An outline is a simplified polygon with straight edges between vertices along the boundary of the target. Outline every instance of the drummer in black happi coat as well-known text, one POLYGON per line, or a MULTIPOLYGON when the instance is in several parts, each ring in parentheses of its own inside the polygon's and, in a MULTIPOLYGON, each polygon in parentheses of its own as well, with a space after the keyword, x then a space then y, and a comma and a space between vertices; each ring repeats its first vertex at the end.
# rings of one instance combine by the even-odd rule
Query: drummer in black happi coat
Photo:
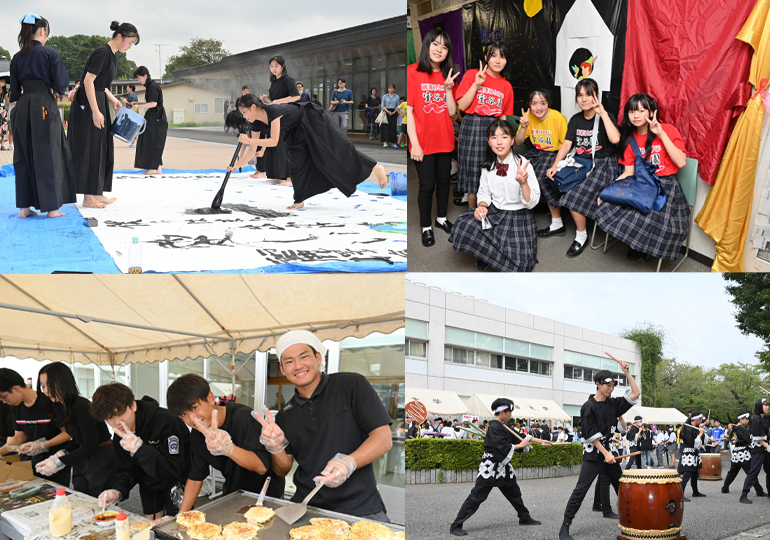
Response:
POLYGON ((138 137, 134 168, 147 169, 143 174, 162 174, 162 155, 164 150, 168 128, 167 116, 163 104, 163 94, 159 83, 151 78, 149 71, 145 66, 140 66, 135 70, 134 75, 140 83, 145 86, 145 102, 134 102, 133 108, 146 108, 147 110, 144 116, 146 123, 145 131, 138 137))
POLYGON ((71 107, 68 134, 68 138, 73 158, 77 184, 77 192, 84 194, 83 207, 103 208, 117 199, 105 197, 102 192, 111 192, 114 162, 114 144, 110 129, 112 124, 107 101, 112 103, 116 113, 121 107, 119 100, 110 92, 110 86, 117 73, 118 52, 124 53, 140 40, 136 27, 132 24, 113 21, 110 27, 113 32, 112 40, 96 48, 87 60, 81 79, 83 83, 76 93, 71 107))
POLYGON ((13 111, 16 142, 13 159, 16 187, 16 204, 20 211, 20 217, 25 218, 36 214, 30 207, 37 208, 51 218, 65 215, 59 209, 63 204, 76 202, 75 179, 70 152, 64 132, 63 125, 52 90, 61 95, 65 95, 69 79, 61 57, 58 52, 44 46, 50 34, 49 21, 35 14, 29 13, 20 18, 21 30, 18 37, 20 51, 12 57, 10 69, 11 83, 10 102, 18 102, 13 111))

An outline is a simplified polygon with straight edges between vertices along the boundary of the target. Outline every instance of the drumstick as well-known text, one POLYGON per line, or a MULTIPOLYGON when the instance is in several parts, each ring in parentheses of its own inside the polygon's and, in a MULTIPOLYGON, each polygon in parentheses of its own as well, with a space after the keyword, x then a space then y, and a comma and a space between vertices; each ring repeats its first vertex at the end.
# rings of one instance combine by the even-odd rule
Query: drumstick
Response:
POLYGON ((711 409, 709 409, 708 416, 706 422, 707 425, 710 420, 710 417, 711 409))
POLYGON ((619 456, 616 456, 615 459, 616 461, 619 460, 625 459, 626 457, 630 457, 641 454, 641 451, 637 451, 635 452, 619 456))
POLYGON ((501 423, 505 429, 506 429, 516 437, 519 441, 523 441, 523 439, 514 431, 505 424, 501 422, 501 423))
POLYGON ((760 386, 759 387, 760 389, 767 394, 770 395, 770 391, 767 390, 760 386))
POLYGON ((621 364, 621 361, 609 353, 610 352, 605 351, 605 354, 609 356, 610 358, 614 360, 619 364, 621 364))

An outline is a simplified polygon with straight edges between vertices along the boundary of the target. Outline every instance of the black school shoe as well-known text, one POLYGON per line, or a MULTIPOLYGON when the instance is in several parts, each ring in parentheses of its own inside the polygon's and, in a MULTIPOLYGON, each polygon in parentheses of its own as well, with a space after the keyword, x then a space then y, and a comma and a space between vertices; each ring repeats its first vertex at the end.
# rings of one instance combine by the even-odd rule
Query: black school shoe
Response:
POLYGON ((567 257, 573 258, 579 256, 585 249, 589 242, 587 238, 586 241, 581 245, 577 240, 573 241, 573 242, 566 253, 567 257))
POLYGON ((609 512, 611 513, 603 514, 604 519, 605 518, 610 519, 619 519, 619 515, 613 512, 609 512))
POLYGON ((706 495, 702 493, 698 492, 699 493, 694 493, 693 492, 692 497, 706 497, 706 495))
POLYGON ((559 236, 561 237, 566 236, 566 228, 567 227, 563 226, 559 228, 554 230, 550 230, 550 226, 545 228, 537 231, 537 236, 541 238, 545 238, 553 236, 559 236))
POLYGON ((570 534, 569 531, 569 527, 570 526, 565 523, 563 523, 559 532, 559 540, 573 540, 573 538, 570 534))
POLYGON ((435 243, 435 237, 432 230, 422 231, 422 242, 423 246, 428 247, 432 247, 435 243))
POLYGON ((434 226, 443 230, 450 235, 453 225, 448 219, 444 222, 444 224, 439 223, 436 219, 434 226))
POLYGON ((465 535, 469 534, 460 527, 455 527, 457 528, 450 528, 450 533, 457 536, 467 536, 465 535))
POLYGON ((721 493, 725 494, 729 493, 729 488, 723 486, 721 489, 721 493))
POLYGON ((533 519, 529 516, 525 517, 527 518, 519 519, 519 525, 541 525, 541 522, 533 519))
POLYGON ((753 504, 751 500, 749 500, 746 496, 742 496, 739 500, 740 503, 749 504, 753 504))

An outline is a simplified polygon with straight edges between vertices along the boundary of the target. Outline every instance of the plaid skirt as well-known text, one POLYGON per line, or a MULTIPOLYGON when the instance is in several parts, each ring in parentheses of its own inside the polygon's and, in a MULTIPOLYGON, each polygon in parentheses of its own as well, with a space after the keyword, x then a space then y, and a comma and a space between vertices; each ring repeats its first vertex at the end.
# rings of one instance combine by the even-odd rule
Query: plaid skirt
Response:
POLYGON ((514 211, 499 210, 493 205, 489 205, 487 218, 493 226, 490 230, 483 230, 480 222, 474 216, 474 212, 469 210, 460 215, 453 226, 449 239, 455 250, 470 253, 496 270, 507 272, 527 272, 532 270, 536 264, 537 238, 537 226, 531 210, 525 209, 514 211))
POLYGON ((556 183, 547 177, 546 172, 553 164, 557 152, 541 150, 535 148, 526 153, 524 157, 530 161, 533 167, 541 189, 541 193, 552 207, 556 208, 560 206, 560 201, 562 194, 556 187, 556 183))
POLYGON ((652 210, 645 215, 633 207, 604 202, 600 205, 597 214, 597 219, 602 230, 625 243, 635 250, 653 257, 671 260, 677 259, 687 235, 690 213, 689 206, 675 175, 659 177, 667 197, 666 203, 660 211, 652 210))
POLYGON ((458 188, 466 193, 477 194, 480 183, 481 167, 486 158, 488 145, 486 134, 487 127, 497 118, 493 117, 470 114, 464 116, 460 128, 458 143, 458 162, 459 166, 458 181, 458 188))
POLYGON ((582 215, 595 220, 599 209, 597 201, 602 190, 616 179, 619 174, 619 168, 618 161, 616 156, 596 158, 593 170, 585 180, 567 192, 563 193, 560 200, 561 206, 582 215))
POLYGON ((374 119, 369 120, 367 116, 367 132, 369 137, 379 138, 380 132, 380 125, 374 122, 374 119))

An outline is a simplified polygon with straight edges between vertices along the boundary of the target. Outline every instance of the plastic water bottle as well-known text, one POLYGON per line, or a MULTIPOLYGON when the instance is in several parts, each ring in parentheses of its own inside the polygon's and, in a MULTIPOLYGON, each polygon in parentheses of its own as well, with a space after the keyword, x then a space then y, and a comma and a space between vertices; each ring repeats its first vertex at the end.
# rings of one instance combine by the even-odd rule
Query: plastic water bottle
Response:
POLYGON ((129 260, 129 274, 142 274, 142 258, 141 247, 138 241, 138 237, 133 237, 132 242, 129 248, 128 258, 129 260))

